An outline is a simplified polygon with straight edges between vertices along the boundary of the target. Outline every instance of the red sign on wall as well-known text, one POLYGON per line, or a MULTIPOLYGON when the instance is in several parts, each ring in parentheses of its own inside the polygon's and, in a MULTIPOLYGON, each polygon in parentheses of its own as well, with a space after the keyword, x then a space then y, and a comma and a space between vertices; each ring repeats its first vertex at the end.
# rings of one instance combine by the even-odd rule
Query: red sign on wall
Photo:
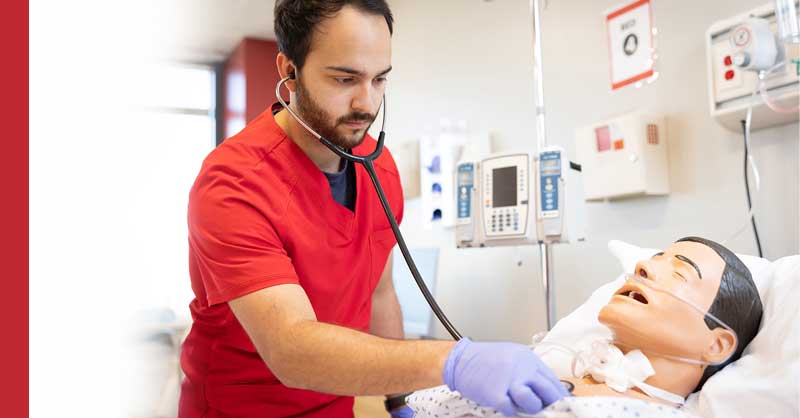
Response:
POLYGON ((610 67, 610 74, 612 91, 626 86, 654 76, 654 58, 652 9, 650 0, 638 0, 606 12, 606 18, 610 67))

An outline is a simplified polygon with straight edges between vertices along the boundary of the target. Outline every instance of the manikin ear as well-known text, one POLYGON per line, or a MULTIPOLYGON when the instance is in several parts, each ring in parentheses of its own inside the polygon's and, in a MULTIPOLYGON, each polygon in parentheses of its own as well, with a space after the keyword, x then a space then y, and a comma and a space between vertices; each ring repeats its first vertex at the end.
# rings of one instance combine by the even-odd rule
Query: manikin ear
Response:
POLYGON ((735 352, 737 345, 737 337, 733 332, 725 328, 719 327, 712 330, 711 331, 712 336, 711 343, 705 351, 703 360, 712 363, 718 363, 724 361, 735 352))

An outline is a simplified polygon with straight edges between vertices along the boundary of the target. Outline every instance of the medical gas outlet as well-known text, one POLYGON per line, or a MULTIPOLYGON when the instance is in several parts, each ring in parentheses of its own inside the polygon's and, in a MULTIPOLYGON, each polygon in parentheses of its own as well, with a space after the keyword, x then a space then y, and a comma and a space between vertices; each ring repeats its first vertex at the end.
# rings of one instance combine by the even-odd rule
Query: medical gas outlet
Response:
POLYGON ((800 56, 800 45, 783 42, 779 36, 779 24, 776 20, 774 1, 736 16, 712 24, 706 33, 708 92, 710 113, 723 127, 736 132, 741 132, 741 120, 745 119, 748 108, 752 108, 752 130, 800 121, 798 111, 780 112, 773 109, 783 107, 796 107, 800 98, 800 76, 794 63, 800 56), (762 81, 765 94, 761 95, 762 81), (769 107, 765 101, 770 100, 769 107))

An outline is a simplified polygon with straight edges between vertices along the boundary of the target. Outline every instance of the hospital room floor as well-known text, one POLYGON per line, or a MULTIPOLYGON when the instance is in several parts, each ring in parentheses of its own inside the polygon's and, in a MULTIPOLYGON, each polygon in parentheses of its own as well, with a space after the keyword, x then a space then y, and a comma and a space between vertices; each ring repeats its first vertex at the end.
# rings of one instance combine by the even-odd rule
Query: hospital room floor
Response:
POLYGON ((385 397, 381 396, 361 396, 355 398, 354 408, 353 409, 355 418, 389 418, 389 414, 385 411, 384 402, 385 397))

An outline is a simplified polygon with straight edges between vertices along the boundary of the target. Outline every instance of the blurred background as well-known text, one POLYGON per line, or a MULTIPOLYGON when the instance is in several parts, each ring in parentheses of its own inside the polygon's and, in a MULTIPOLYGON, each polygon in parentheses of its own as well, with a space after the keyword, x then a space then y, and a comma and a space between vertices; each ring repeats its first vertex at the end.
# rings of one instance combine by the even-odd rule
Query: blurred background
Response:
MULTIPOLYGON (((47 416, 62 411, 81 411, 81 416, 174 417, 181 374, 177 361, 180 342, 191 323, 187 306, 193 297, 188 274, 186 212, 188 192, 206 154, 274 103, 276 43, 273 28, 273 0, 60 1, 31 1, 31 416, 47 416)), ((742 133, 725 125, 712 106, 718 64, 709 59, 709 29, 716 24, 770 3, 758 0, 652 0, 655 78, 623 88, 612 90, 606 12, 622 4, 616 0, 549 0, 542 13, 543 79, 546 97, 548 141, 575 157, 577 129, 640 110, 665 116, 669 193, 585 201, 586 241, 554 246, 556 317, 563 317, 584 301, 594 289, 616 277, 619 267, 605 247, 612 238, 658 249, 683 236, 698 235, 727 243, 737 253, 758 254, 751 228, 734 236, 749 221, 744 182, 742 133)), ((496 153, 533 149, 536 139, 532 29, 528 0, 390 0, 395 19, 392 72, 389 78, 387 147, 397 159, 406 192, 405 215, 401 228, 442 308, 463 333, 475 339, 525 342, 547 326, 536 246, 456 249, 452 214, 430 194, 424 167, 437 139, 457 137, 457 145, 496 153)), ((764 258, 772 260, 800 252, 800 134, 796 118, 753 129, 750 151, 758 163, 760 190, 752 195, 764 258)), ((410 337, 447 338, 419 298, 402 261, 395 262, 395 281, 403 305, 406 330, 410 337)), ((381 408, 364 399, 358 416, 382 416, 381 408)), ((796 46, 788 49, 787 71, 795 71, 796 46)))

